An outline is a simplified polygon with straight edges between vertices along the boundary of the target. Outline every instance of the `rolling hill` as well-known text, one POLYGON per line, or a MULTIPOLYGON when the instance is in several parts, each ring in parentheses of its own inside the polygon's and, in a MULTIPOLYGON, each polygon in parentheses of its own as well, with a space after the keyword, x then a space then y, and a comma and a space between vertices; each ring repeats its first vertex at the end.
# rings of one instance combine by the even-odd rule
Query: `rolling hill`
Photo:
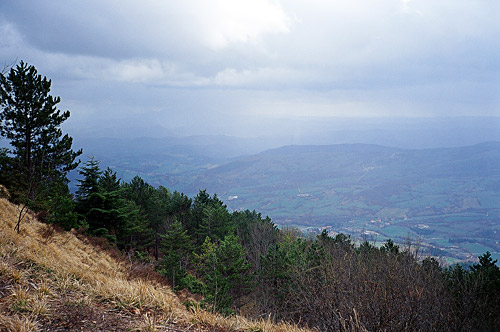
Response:
POLYGON ((461 260, 471 259, 488 249, 498 256, 500 235, 500 142, 488 142, 468 147, 415 150, 392 148, 375 145, 357 144, 319 146, 287 146, 244 157, 205 171, 181 190, 192 195, 204 188, 219 195, 232 210, 254 209, 272 217, 274 222, 280 225, 291 225, 303 228, 329 227, 336 232, 345 232, 359 236, 364 234, 373 239, 382 240, 388 237, 403 241, 408 237, 420 238, 433 254, 461 260))

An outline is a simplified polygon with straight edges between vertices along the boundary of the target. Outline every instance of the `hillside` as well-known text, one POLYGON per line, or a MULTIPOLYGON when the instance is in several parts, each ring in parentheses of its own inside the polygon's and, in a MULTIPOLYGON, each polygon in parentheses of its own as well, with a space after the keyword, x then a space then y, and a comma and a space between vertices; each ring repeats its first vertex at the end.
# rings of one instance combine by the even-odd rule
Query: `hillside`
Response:
POLYGON ((92 244, 90 240, 74 232, 59 231, 51 226, 39 222, 32 216, 27 215, 21 226, 19 235, 13 229, 17 221, 18 207, 0 198, 0 331, 209 331, 306 331, 289 324, 272 325, 269 320, 250 321, 239 316, 227 318, 204 311, 196 307, 188 311, 178 296, 151 271, 147 267, 129 263, 111 250, 105 250, 92 244))

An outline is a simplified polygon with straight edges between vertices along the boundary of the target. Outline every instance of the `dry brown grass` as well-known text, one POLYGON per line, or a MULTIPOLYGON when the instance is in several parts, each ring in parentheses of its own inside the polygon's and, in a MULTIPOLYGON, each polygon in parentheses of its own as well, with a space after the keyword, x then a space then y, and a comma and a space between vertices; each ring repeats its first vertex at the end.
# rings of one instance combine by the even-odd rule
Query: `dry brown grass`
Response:
POLYGON ((28 215, 22 222, 19 234, 13 230, 17 220, 18 208, 6 200, 0 199, 0 331, 37 331, 39 325, 56 324, 68 324, 57 315, 62 310, 69 310, 68 317, 78 317, 83 325, 92 331, 89 324, 100 324, 87 317, 95 317, 98 310, 104 310, 107 315, 118 322, 119 315, 126 315, 129 322, 128 329, 132 328, 138 331, 173 331, 178 326, 179 330, 192 331, 196 330, 293 332, 306 331, 290 324, 274 324, 269 320, 252 321, 238 316, 228 318, 199 309, 187 310, 170 288, 153 281, 148 281, 138 278, 130 278, 130 266, 114 258, 110 254, 91 245, 70 232, 55 231, 48 225, 38 222, 32 215, 28 215))
POLYGON ((0 313, 0 331, 15 332, 34 332, 38 331, 38 327, 36 322, 33 317, 24 316, 20 315, 13 315, 7 316, 0 313))
POLYGON ((192 307, 191 311, 193 315, 192 320, 193 324, 199 324, 203 325, 207 324, 210 326, 219 327, 222 329, 228 328, 233 331, 269 332, 301 332, 310 331, 310 330, 301 328, 296 325, 287 322, 275 323, 269 318, 266 319, 252 320, 247 319, 241 316, 237 316, 227 317, 202 310, 199 306, 195 307, 192 307))

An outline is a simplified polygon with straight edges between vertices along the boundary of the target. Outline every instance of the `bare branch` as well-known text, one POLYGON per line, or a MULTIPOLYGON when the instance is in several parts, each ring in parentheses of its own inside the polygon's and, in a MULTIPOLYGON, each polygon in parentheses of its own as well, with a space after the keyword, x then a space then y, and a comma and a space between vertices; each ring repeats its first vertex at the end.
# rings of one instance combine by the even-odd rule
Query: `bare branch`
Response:
POLYGON ((13 62, 9 63, 8 63, 4 61, 4 63, 2 69, 0 70, 0 74, 6 74, 9 70, 10 68, 14 67, 14 66, 18 61, 17 57, 13 62))

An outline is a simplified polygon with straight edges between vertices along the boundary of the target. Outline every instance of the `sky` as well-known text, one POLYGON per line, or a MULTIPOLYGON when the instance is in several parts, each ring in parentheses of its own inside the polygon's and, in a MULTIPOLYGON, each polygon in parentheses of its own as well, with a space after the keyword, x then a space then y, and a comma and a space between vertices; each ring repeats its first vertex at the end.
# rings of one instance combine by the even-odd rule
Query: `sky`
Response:
POLYGON ((85 0, 29 0, 17 1, 1 0, 0 8, 0 64, 9 65, 22 60, 35 66, 41 74, 52 79, 52 93, 61 97, 60 107, 71 111, 70 125, 75 127, 108 124, 127 126, 161 126, 177 134, 200 134, 215 133, 248 136, 264 131, 259 124, 287 119, 352 117, 357 118, 500 116, 500 2, 493 0, 256 0, 141 0, 85 0))

